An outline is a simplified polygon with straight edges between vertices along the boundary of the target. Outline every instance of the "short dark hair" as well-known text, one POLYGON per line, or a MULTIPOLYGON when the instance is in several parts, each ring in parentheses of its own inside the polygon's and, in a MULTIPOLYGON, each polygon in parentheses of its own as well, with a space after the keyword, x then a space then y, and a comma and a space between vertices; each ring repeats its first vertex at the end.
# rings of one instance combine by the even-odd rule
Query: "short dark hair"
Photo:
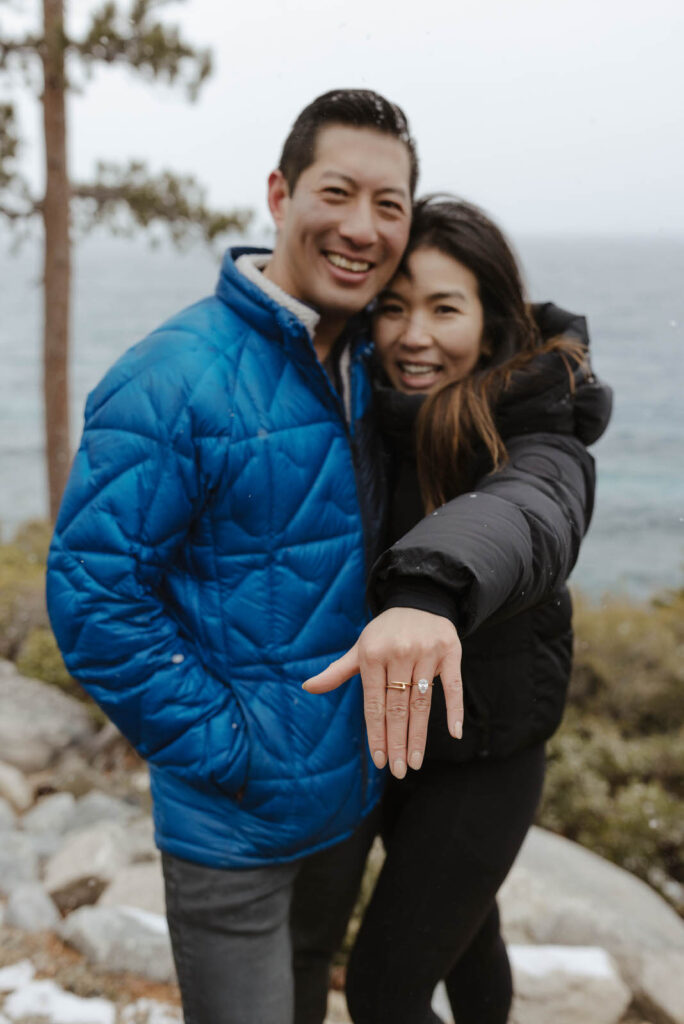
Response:
POLYGON ((285 141, 280 158, 279 167, 292 193, 302 172, 314 162, 317 137, 321 128, 332 125, 340 125, 358 128, 370 128, 397 138, 406 145, 410 161, 410 190, 413 197, 418 177, 418 160, 414 141, 411 135, 407 119, 401 108, 374 91, 363 89, 336 89, 319 96, 300 113, 285 141))

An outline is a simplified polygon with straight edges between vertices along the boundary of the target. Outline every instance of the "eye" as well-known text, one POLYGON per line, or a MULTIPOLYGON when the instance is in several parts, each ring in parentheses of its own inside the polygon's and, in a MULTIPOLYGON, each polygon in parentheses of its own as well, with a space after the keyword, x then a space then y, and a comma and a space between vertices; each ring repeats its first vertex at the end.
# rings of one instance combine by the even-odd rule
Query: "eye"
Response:
POLYGON ((399 316, 403 315, 403 307, 397 302, 390 300, 386 300, 384 301, 380 300, 378 305, 377 314, 385 316, 399 316))
POLYGON ((327 197, 335 199, 340 199, 345 198, 348 194, 347 190, 339 186, 328 186, 323 189, 323 194, 327 197))
POLYGON ((384 210, 390 213, 398 215, 404 215, 404 207, 400 202, 389 199, 381 199, 378 205, 384 210))
POLYGON ((446 315, 457 314, 461 312, 459 308, 454 306, 442 303, 435 307, 435 313, 442 315, 446 315))

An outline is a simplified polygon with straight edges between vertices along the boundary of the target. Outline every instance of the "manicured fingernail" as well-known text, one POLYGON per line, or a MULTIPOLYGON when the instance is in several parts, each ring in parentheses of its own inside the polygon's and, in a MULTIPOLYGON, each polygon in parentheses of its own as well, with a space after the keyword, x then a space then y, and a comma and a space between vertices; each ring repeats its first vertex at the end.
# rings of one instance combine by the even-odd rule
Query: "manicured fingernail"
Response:
POLYGON ((462 723, 459 721, 455 721, 457 722, 453 723, 451 731, 453 736, 458 739, 462 739, 462 723))
POLYGON ((412 769, 417 770, 421 767, 422 761, 422 755, 420 751, 415 751, 410 754, 409 760, 409 764, 412 769))
POLYGON ((393 773, 396 777, 400 779, 404 777, 406 773, 406 763, 400 759, 396 759, 393 765, 393 773))
POLYGON ((385 751, 377 750, 372 753, 372 757, 375 765, 378 769, 383 769, 387 761, 385 751))

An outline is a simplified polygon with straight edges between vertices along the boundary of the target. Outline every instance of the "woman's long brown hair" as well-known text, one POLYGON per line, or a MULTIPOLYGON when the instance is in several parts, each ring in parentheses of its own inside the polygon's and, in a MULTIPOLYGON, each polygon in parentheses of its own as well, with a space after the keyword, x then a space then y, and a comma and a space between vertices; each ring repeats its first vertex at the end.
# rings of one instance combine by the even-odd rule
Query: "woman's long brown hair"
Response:
POLYGON ((507 462, 507 451, 495 422, 495 407, 516 374, 527 370, 540 354, 557 351, 566 365, 571 389, 574 384, 574 371, 584 360, 584 350, 579 341, 560 337, 543 342, 526 300, 524 288, 516 258, 502 233, 479 208, 449 196, 435 195, 420 200, 415 206, 410 238, 402 266, 418 248, 436 249, 466 266, 475 276, 483 309, 482 355, 474 371, 464 379, 448 381, 428 397, 421 409, 417 423, 417 460, 420 485, 425 509, 429 512, 472 485, 471 473, 474 453, 483 448, 489 456, 491 471, 495 471, 507 462))

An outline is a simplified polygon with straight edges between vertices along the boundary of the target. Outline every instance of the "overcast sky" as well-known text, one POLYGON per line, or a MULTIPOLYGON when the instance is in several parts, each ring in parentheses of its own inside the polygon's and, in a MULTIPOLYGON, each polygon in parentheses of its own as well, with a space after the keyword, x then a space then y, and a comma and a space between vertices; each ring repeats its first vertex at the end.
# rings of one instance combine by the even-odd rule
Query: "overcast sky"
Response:
MULTIPOLYGON (((381 0, 188 0, 167 7, 163 17, 179 22, 193 43, 213 48, 216 71, 192 106, 178 90, 152 85, 119 69, 101 68, 82 95, 70 99, 70 161, 75 176, 88 176, 97 159, 145 158, 155 171, 167 167, 196 174, 208 186, 213 204, 254 206, 262 223, 266 221, 265 181, 288 129, 300 109, 317 94, 337 86, 362 86, 376 89, 404 106, 419 146, 422 169, 419 191, 449 189, 480 203, 513 233, 635 233, 684 235, 684 3, 680 0, 421 0, 415 3, 381 0)), ((26 135, 37 139, 38 111, 24 104, 26 135)), ((72 24, 76 27, 93 4, 86 0, 71 0, 72 24)), ((35 176, 40 163, 26 152, 35 176)), ((24 0, 24 9, 38 8, 37 0, 24 0)))

